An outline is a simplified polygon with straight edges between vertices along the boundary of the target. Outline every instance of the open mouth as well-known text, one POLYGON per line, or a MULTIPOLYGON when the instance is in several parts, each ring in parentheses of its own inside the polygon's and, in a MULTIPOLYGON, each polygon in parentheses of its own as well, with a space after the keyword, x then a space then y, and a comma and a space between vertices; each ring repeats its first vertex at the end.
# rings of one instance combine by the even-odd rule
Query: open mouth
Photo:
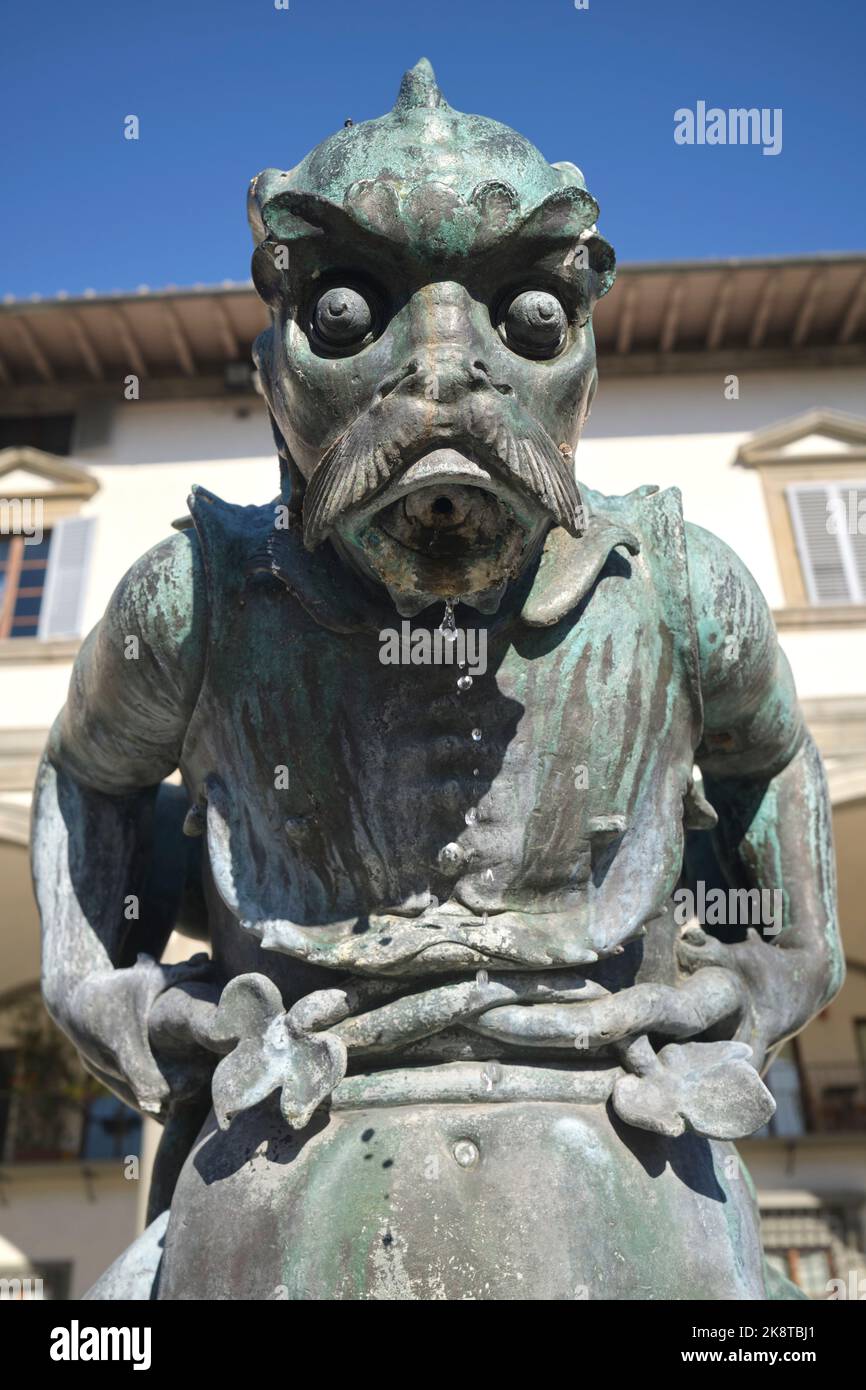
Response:
POLYGON ((369 507, 353 518, 352 538, 363 550, 370 565, 395 596, 402 595, 401 612, 410 596, 426 600, 455 596, 486 609, 485 595, 500 597, 506 583, 517 573, 528 542, 539 521, 540 508, 465 455, 449 448, 433 450, 410 466, 399 478, 371 501, 369 507))

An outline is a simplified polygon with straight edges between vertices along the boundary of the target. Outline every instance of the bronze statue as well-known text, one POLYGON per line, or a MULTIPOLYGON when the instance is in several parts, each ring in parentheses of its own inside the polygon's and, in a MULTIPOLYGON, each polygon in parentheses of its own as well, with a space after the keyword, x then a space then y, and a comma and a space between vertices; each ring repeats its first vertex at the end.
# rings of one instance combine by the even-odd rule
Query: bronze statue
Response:
POLYGON ((45 1002, 93 1072, 125 1100, 165 1121, 146 1232, 92 1290, 92 1298, 341 1299, 742 1299, 798 1295, 764 1270, 754 1196, 730 1141, 760 1128, 774 1108, 760 1075, 780 1043, 801 1029, 841 984, 829 811, 824 781, 764 599, 738 558, 714 536, 685 522, 676 491, 605 496, 577 485, 572 458, 597 385, 591 309, 614 282, 614 252, 597 231, 598 208, 574 164, 549 165, 525 139, 497 122, 452 111, 424 60, 406 75, 389 115, 337 131, 288 174, 268 169, 250 188, 254 281, 273 318, 254 349, 282 466, 279 497, 263 506, 236 507, 195 489, 189 524, 133 565, 83 649, 39 776, 33 863, 43 924, 45 1002), (173 922, 209 940, 212 953, 171 968, 158 963, 173 922), (186 795, 160 783, 179 767, 186 795))

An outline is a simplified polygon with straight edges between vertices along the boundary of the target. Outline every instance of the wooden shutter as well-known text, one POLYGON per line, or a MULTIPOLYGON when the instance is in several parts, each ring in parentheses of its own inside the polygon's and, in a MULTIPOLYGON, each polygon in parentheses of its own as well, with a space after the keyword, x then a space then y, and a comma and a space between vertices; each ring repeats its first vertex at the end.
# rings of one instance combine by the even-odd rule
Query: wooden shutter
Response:
POLYGON ((793 528, 805 584, 810 601, 815 605, 866 604, 866 483, 835 482, 826 484, 791 484, 786 490, 793 528))
POLYGON ((96 519, 88 517, 72 517, 60 521, 53 526, 38 632, 39 639, 80 636, 90 559, 96 519))

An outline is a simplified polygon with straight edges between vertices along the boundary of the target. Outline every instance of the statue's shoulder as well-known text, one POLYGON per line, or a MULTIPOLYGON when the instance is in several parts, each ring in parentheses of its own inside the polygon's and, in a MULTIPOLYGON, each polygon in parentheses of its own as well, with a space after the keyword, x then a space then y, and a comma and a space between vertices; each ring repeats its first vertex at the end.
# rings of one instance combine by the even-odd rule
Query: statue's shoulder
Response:
POLYGON ((661 489, 655 484, 644 484, 625 494, 607 494, 582 486, 581 492, 591 515, 599 519, 630 530, 649 546, 660 540, 668 541, 675 537, 683 537, 684 523, 682 496, 680 489, 676 487, 661 489))
POLYGON ((694 613, 701 661, 702 681, 706 692, 717 690, 742 692, 752 681, 762 681, 767 671, 772 671, 776 665, 777 639, 775 626, 768 602, 756 580, 738 554, 718 536, 695 523, 687 522, 685 526, 689 569, 690 599, 694 613))
POLYGON ((269 580, 288 593, 317 624, 340 634, 362 630, 377 634, 392 615, 390 604, 386 610, 339 561, 329 543, 309 552, 304 543, 302 528, 286 501, 277 498, 261 506, 243 506, 226 502, 203 487, 194 488, 189 500, 190 517, 182 524, 193 526, 202 550, 211 613, 217 627, 235 595, 253 580, 263 593, 269 580))
POLYGON ((286 510, 285 504, 276 499, 262 505, 241 505, 227 502, 205 487, 194 485, 188 498, 189 515, 173 524, 185 531, 194 530, 202 549, 207 566, 237 558, 239 552, 252 555, 265 544, 278 523, 279 508, 286 510))
POLYGON ((768 604, 757 582, 739 555, 720 537, 693 522, 685 522, 685 528, 691 596, 698 623, 713 628, 734 623, 754 641, 760 637, 766 643, 774 634, 774 626, 768 604))
POLYGON ((702 688, 705 696, 718 688, 742 687, 759 678, 764 670, 774 665, 777 642, 772 615, 763 592, 744 562, 730 546, 717 535, 684 518, 680 489, 642 488, 618 498, 590 494, 590 505, 609 518, 617 518, 633 530, 649 563, 654 570, 672 619, 676 619, 674 609, 681 604, 692 625, 702 688), (736 662, 729 658, 735 652, 736 662))
POLYGON ((289 514, 287 505, 277 498, 262 505, 243 505, 227 502, 206 488, 196 484, 188 499, 189 515, 174 524, 194 533, 201 551, 210 606, 218 605, 246 586, 251 576, 272 573, 272 542, 281 525, 286 525, 289 514))
POLYGON ((522 618, 529 626, 550 626, 558 621, 587 595, 616 551, 626 557, 645 556, 649 579, 658 594, 683 607, 688 588, 681 497, 677 489, 660 490, 649 484, 625 495, 609 496, 580 484, 580 490, 584 513, 584 525, 581 535, 571 536, 561 528, 554 528, 547 537, 531 592, 522 611, 522 618))
POLYGON ((193 638, 193 627, 200 624, 204 617, 203 604, 205 589, 203 555, 195 531, 185 529, 165 537, 135 561, 120 580, 109 601, 101 626, 105 630, 142 634, 153 646, 181 644, 193 638))

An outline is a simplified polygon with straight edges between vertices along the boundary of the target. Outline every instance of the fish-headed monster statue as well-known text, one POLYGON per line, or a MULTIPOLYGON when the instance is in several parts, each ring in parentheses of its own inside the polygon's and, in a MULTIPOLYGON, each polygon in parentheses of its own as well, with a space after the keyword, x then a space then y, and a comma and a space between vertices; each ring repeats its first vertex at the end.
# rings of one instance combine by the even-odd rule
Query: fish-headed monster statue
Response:
POLYGON ((597 386, 592 308, 614 283, 614 252, 597 230, 598 208, 575 164, 549 164, 526 139, 497 122, 451 109, 425 60, 406 74, 389 115, 338 129, 291 171, 266 170, 250 186, 254 283, 272 318, 253 350, 280 460, 279 493, 263 505, 234 506, 197 487, 182 525, 130 568, 83 648, 40 771, 34 833, 35 880, 44 926, 44 999, 90 1069, 123 1099, 164 1122, 146 1231, 92 1289, 92 1298, 231 1299, 745 1299, 798 1296, 764 1264, 754 1193, 731 1142, 765 1125, 774 1103, 760 1076, 776 1050, 830 999, 841 981, 828 801, 821 768, 763 597, 739 559, 712 534, 685 522, 676 490, 604 495, 577 482, 574 453, 597 386), (175 922, 210 945, 183 965, 159 963, 175 922))

